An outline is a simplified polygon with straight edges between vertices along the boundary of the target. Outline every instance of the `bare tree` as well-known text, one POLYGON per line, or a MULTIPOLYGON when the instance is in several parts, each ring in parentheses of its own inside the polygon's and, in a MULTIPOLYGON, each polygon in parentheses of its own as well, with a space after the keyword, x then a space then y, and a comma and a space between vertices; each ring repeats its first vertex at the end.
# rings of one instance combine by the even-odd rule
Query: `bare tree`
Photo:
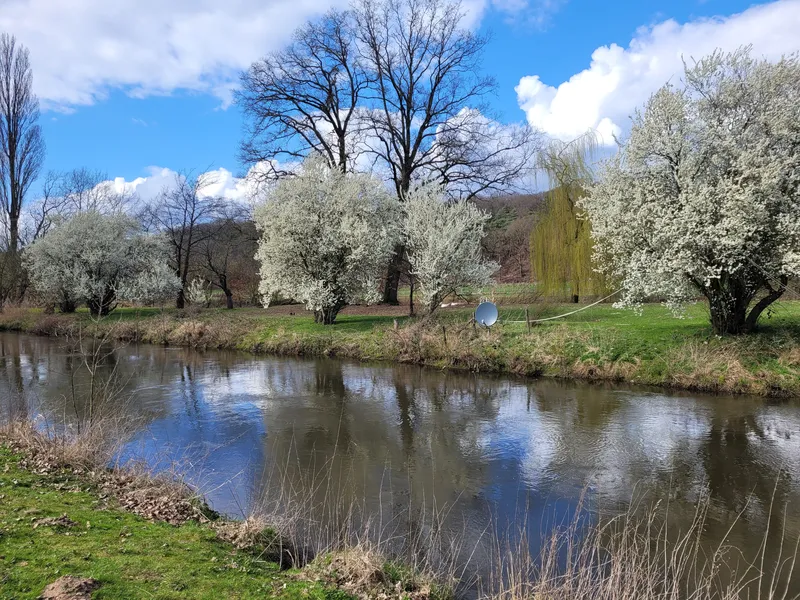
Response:
POLYGON ((286 48, 268 55, 254 64, 241 77, 242 88, 237 94, 237 100, 249 120, 247 134, 240 151, 241 159, 247 164, 261 163, 267 166, 263 174, 268 178, 287 174, 286 168, 278 163, 282 160, 292 162, 301 160, 311 151, 320 152, 332 166, 346 171, 354 158, 354 128, 357 124, 356 114, 360 98, 369 82, 360 63, 356 47, 351 13, 333 10, 318 21, 310 22, 296 31, 292 43, 286 48))
POLYGON ((61 173, 51 170, 46 173, 42 186, 41 197, 26 206, 20 227, 20 242, 27 245, 46 235, 61 213, 63 203, 63 199, 59 194, 61 173))
MULTIPOLYGON (((463 198, 490 192, 507 192, 527 174, 536 145, 534 132, 526 125, 500 125, 491 115, 486 99, 495 89, 494 79, 481 75, 480 62, 487 39, 464 28, 461 5, 451 0, 357 0, 350 11, 332 13, 299 29, 290 47, 259 60, 242 77, 242 88, 237 98, 249 120, 249 130, 241 149, 241 158, 248 164, 261 163, 267 177, 278 177, 291 171, 279 162, 296 162, 313 152, 321 153, 331 166, 348 171, 359 158, 389 181, 402 201, 414 182, 432 180, 444 185, 451 196, 463 198)), ((396 304, 403 249, 397 247, 387 279, 385 300, 396 304)))
POLYGON ((57 189, 63 203, 62 211, 66 215, 89 210, 108 214, 122 211, 132 203, 134 193, 124 190, 118 190, 105 172, 84 168, 74 169, 62 174, 57 189))
POLYGON ((185 292, 191 268, 193 255, 198 245, 214 233, 213 227, 200 227, 204 224, 210 224, 216 220, 221 206, 221 200, 204 195, 203 191, 215 182, 213 174, 207 173, 195 176, 190 173, 177 173, 173 186, 164 189, 154 202, 145 208, 141 216, 142 220, 149 228, 163 232, 166 236, 171 249, 171 265, 180 282, 180 287, 176 299, 176 308, 185 308, 185 292))
POLYGON ((20 242, 26 245, 45 235, 54 223, 65 220, 79 212, 94 211, 108 215, 123 211, 132 205, 136 196, 134 192, 117 189, 105 172, 84 168, 78 168, 67 172, 49 171, 45 174, 40 197, 25 206, 20 222, 20 242))
MULTIPOLYGON (((527 125, 501 126, 491 118, 486 98, 495 88, 494 79, 480 74, 481 57, 488 38, 463 28, 464 13, 459 3, 448 0, 361 0, 354 11, 362 56, 366 67, 375 77, 370 98, 371 108, 367 113, 371 132, 366 143, 375 163, 387 172, 401 202, 415 181, 435 181, 444 185, 451 195, 468 198, 486 192, 506 192, 528 172, 535 145, 535 134, 527 125)), ((387 277, 384 301, 396 304, 403 248, 398 248, 387 277)))
POLYGON ((258 235, 252 220, 247 219, 244 211, 235 206, 228 206, 218 222, 206 225, 212 229, 211 235, 205 236, 198 253, 198 264, 205 280, 222 291, 226 299, 226 308, 233 309, 234 288, 244 279, 251 277, 258 272, 258 264, 255 258, 258 235))
POLYGON ((32 93, 32 75, 28 50, 23 46, 17 44, 14 36, 3 33, 0 37, 0 199, 7 228, 8 240, 8 250, 12 253, 17 253, 20 244, 19 227, 20 214, 26 194, 39 174, 45 156, 45 146, 38 123, 39 113, 38 98, 32 93))

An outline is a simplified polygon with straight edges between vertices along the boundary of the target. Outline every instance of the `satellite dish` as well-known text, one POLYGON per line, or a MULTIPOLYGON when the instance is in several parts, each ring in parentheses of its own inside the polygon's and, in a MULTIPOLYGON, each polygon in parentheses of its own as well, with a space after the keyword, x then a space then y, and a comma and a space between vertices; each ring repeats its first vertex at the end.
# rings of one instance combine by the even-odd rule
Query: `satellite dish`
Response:
POLYGON ((475 312, 475 321, 479 324, 490 328, 494 323, 495 324, 498 318, 498 310, 495 304, 491 302, 481 302, 475 312))

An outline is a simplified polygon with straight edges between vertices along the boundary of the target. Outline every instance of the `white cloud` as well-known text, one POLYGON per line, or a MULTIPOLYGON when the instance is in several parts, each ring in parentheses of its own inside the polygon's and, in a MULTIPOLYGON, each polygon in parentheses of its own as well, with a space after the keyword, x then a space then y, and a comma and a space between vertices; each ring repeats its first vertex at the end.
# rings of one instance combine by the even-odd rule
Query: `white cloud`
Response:
POLYGON ((134 96, 165 94, 181 89, 214 94, 225 103, 229 102, 239 71, 264 54, 287 42, 293 30, 309 17, 323 13, 335 5, 344 5, 346 0, 174 0, 167 2, 160 0, 73 0, 67 3, 48 0, 5 0, 0 11, 0 30, 14 34, 20 42, 30 49, 35 89, 45 107, 66 110, 78 105, 87 105, 105 97, 110 90, 119 88, 134 96))
MULTIPOLYGON (((120 89, 134 97, 168 94, 177 89, 212 94, 220 98, 223 108, 230 103, 240 71, 265 54, 286 44, 296 26, 335 7, 346 7, 348 0, 173 0, 72 0, 68 3, 49 0, 3 0, 0 15, 0 31, 11 33, 30 50, 34 76, 34 87, 45 108, 68 112, 81 105, 90 105, 105 98, 111 90, 120 89)), ((530 13, 537 18, 565 0, 466 0, 464 7, 467 14, 465 25, 475 28, 488 9, 508 14, 530 13)))
MULTIPOLYGON (((237 177, 229 170, 222 168, 206 172, 209 183, 201 190, 200 195, 206 197, 216 197, 243 204, 250 204, 256 200, 256 196, 259 189, 258 184, 253 175, 263 167, 258 165, 251 168, 245 177, 237 177)), ((146 169, 147 175, 129 181, 122 177, 116 177, 111 182, 116 192, 121 193, 135 194, 138 200, 143 203, 147 203, 156 199, 163 190, 174 187, 179 173, 169 168, 151 166, 146 169)))
POLYGON ((733 16, 702 19, 682 24, 671 19, 653 26, 639 29, 626 49, 614 44, 597 48, 592 54, 590 67, 576 74, 556 87, 543 83, 537 75, 523 77, 516 89, 519 105, 526 112, 529 123, 558 138, 571 139, 591 128, 598 130, 606 145, 613 145, 613 136, 627 131, 630 113, 645 103, 651 94, 668 81, 678 83, 682 69, 682 59, 699 58, 718 49, 731 51, 743 44, 752 44, 754 55, 773 59, 800 50, 800 0, 784 0, 756 6, 733 16))

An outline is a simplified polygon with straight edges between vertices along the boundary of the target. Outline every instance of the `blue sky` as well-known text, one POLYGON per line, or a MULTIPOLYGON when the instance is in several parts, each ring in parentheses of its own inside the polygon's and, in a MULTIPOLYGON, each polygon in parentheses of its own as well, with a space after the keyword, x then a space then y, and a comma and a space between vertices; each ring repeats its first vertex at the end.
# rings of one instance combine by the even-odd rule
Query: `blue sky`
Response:
MULTIPOLYGON (((61 170, 86 166, 129 181, 150 175, 152 166, 170 169, 224 169, 228 187, 246 169, 235 158, 242 127, 241 114, 228 100, 238 71, 265 52, 283 44, 296 24, 347 0, 176 0, 167 5, 156 0, 68 0, 55 4, 50 0, 7 0, 0 18, 0 31, 9 31, 30 48, 34 71, 34 87, 43 102, 42 124, 48 149, 46 168, 61 170)), ((681 55, 701 55, 716 47, 728 49, 751 42, 757 54, 773 57, 800 49, 800 0, 755 3, 737 0, 651 0, 604 2, 593 0, 471 0, 465 5, 475 26, 492 34, 484 62, 485 70, 497 77, 498 91, 492 101, 500 121, 528 121, 553 136, 564 138, 593 126, 603 134, 624 132, 629 112, 679 69, 681 55)))

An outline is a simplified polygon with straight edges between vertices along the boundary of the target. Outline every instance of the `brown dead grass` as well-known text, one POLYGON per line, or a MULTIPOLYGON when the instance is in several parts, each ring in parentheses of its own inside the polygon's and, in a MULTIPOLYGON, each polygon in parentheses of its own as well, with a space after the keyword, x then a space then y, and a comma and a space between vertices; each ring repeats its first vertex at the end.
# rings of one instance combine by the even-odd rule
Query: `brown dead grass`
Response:
POLYGON ((83 578, 67 575, 59 578, 52 583, 46 586, 39 598, 41 600, 90 600, 92 592, 101 586, 100 582, 96 580, 88 578, 83 578))
POLYGON ((790 367, 795 368, 800 367, 800 347, 795 347, 781 353, 777 361, 782 365, 786 367, 790 367))
MULTIPOLYGON (((787 539, 785 533, 778 532, 779 555, 775 561, 764 562, 763 557, 769 536, 774 533, 768 524, 757 555, 748 559, 725 539, 712 548, 704 544, 703 535, 711 502, 709 494, 703 493, 697 503, 693 521, 685 530, 677 530, 670 521, 668 507, 658 503, 648 507, 639 506, 634 502, 625 513, 601 520, 587 528, 581 526, 578 518, 565 528, 555 530, 544 542, 539 556, 531 556, 525 535, 515 541, 496 543, 493 577, 483 595, 496 600, 740 600, 746 598, 765 600, 784 600, 798 597, 788 591, 788 583, 792 578, 800 540, 787 539)), ((773 518, 773 507, 769 505, 768 521, 773 518)))
MULTIPOLYGON (((665 360, 670 364, 667 385, 680 388, 725 393, 745 393, 767 396, 780 395, 783 390, 790 389, 797 383, 795 375, 789 374, 783 375, 775 371, 763 369, 753 372, 743 364, 748 358, 748 349, 740 347, 735 341, 725 346, 712 347, 701 342, 691 341, 670 352, 665 360)), ((800 353, 795 347, 789 354, 790 361, 794 353, 800 353)))
POLYGON ((129 465, 123 469, 107 468, 123 438, 113 435, 114 423, 110 421, 96 423, 93 427, 84 429, 79 433, 56 434, 36 429, 30 422, 16 420, 0 426, 0 442, 21 456, 20 467, 39 475, 56 475, 65 472, 86 481, 96 488, 101 499, 114 498, 122 508, 145 518, 177 525, 190 521, 207 522, 213 514, 192 489, 184 483, 167 474, 154 474, 140 465, 129 465))
POLYGON ((412 575, 387 563, 385 558, 379 553, 365 546, 357 546, 324 554, 300 573, 300 577, 332 585, 362 600, 427 600, 433 598, 442 598, 446 596, 432 578, 416 574, 412 575))
POLYGON ((280 536, 265 518, 259 515, 249 515, 246 519, 234 521, 222 519, 215 521, 211 525, 220 539, 229 543, 237 549, 254 555, 261 559, 278 563, 283 568, 298 565, 296 554, 290 542, 280 536))

